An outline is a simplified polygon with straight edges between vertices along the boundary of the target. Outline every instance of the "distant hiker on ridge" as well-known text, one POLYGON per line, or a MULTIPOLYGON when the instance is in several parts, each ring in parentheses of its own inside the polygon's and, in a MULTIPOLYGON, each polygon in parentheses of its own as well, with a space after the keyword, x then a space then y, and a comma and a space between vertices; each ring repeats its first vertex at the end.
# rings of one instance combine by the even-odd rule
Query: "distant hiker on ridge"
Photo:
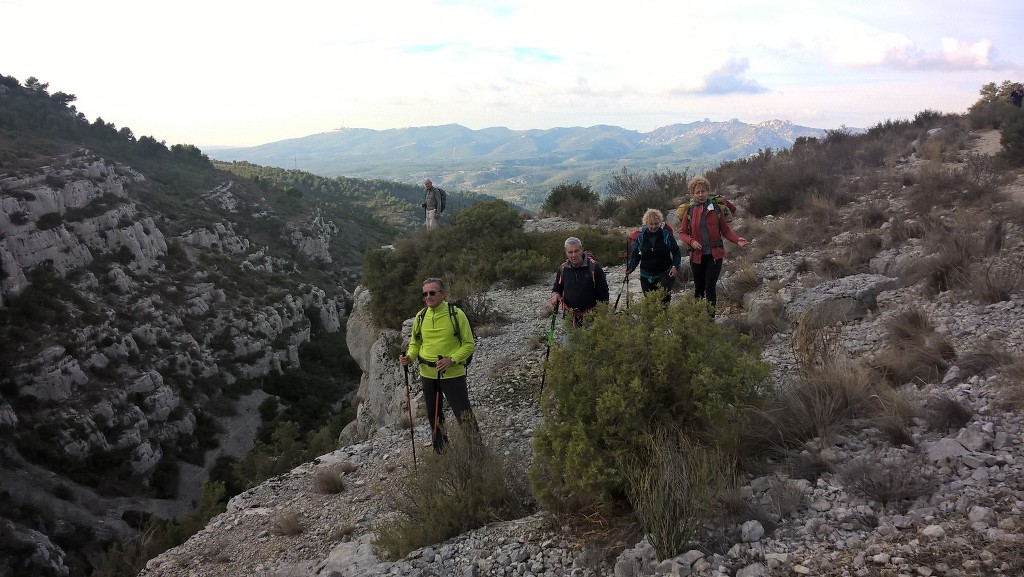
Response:
POLYGON ((443 429, 444 415, 441 396, 446 398, 459 423, 465 427, 472 441, 479 435, 478 426, 469 399, 466 375, 466 366, 476 346, 468 319, 463 311, 446 301, 444 282, 437 278, 428 278, 422 283, 422 296, 427 306, 415 316, 407 352, 399 357, 400 365, 407 366, 412 356, 418 359, 423 392, 431 427, 433 448, 439 454, 444 451, 448 438, 443 429))
POLYGON ((651 208, 644 213, 642 220, 643 225, 635 239, 630 252, 626 269, 627 278, 639 265, 641 290, 645 293, 660 289, 664 291, 662 302, 667 305, 671 299, 671 293, 681 262, 681 251, 672 230, 663 222, 663 213, 659 210, 651 208))
POLYGON ((443 189, 434 187, 432 182, 429 178, 424 181, 425 191, 425 196, 424 201, 421 205, 425 211, 425 228, 435 228, 444 209, 444 193, 443 189))
POLYGON ((551 293, 551 305, 556 308, 561 301, 563 309, 572 311, 574 328, 583 325, 585 315, 596 306, 598 302, 609 302, 609 289, 605 273, 589 254, 585 254, 580 239, 570 236, 564 243, 567 259, 558 269, 551 293))

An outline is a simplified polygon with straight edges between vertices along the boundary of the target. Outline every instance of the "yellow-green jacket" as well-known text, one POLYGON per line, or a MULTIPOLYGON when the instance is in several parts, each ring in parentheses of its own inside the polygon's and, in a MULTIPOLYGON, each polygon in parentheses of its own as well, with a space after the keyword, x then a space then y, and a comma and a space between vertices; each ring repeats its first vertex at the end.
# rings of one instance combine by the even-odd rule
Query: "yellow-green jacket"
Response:
POLYGON ((443 378, 452 378, 465 375, 465 363, 475 350, 473 335, 468 319, 462 310, 444 301, 433 309, 427 307, 415 316, 409 345, 406 353, 409 358, 418 358, 420 375, 427 378, 437 379, 437 370, 432 366, 437 360, 438 356, 451 357, 454 362, 444 373, 443 378), (455 328, 456 321, 459 328, 457 338, 455 328))

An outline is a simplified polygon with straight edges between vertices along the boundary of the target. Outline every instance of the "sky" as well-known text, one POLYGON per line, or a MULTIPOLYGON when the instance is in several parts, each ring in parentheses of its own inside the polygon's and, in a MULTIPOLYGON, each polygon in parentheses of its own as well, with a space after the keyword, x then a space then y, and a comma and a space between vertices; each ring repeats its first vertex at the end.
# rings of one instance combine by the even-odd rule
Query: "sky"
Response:
POLYGON ((385 129, 455 123, 474 129, 502 126, 517 130, 613 125, 644 132, 670 124, 737 119, 747 124, 776 119, 816 128, 866 128, 890 119, 911 119, 922 110, 962 113, 979 98, 979 88, 988 82, 1024 81, 1024 2, 1005 0, 856 0, 727 0, 696 2, 689 0, 290 0, 178 0, 158 3, 133 0, 0 0, 0 74, 48 83, 50 92, 74 93, 78 112, 171 144, 250 146, 347 128, 385 129))

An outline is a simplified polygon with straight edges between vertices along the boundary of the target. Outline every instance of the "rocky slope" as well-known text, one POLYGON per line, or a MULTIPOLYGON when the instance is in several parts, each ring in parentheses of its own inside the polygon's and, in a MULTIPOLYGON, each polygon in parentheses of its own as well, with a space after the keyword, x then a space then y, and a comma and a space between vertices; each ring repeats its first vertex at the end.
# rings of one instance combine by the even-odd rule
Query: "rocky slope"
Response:
MULTIPOLYGON (((727 323, 779 304, 791 321, 810 308, 838 310, 840 350, 854 360, 867 360, 892 348, 887 334, 892 320, 912 309, 922 310, 955 350, 955 358, 939 378, 905 384, 899 391, 922 406, 930 399, 948 398, 972 410, 967 423, 944 429, 913 418, 904 443, 894 443, 877 423, 864 422, 807 444, 802 454, 826 459, 830 469, 811 481, 782 473, 749 474, 740 479, 738 493, 749 509, 721 526, 718 540, 659 563, 646 540, 639 540, 608 561, 584 545, 584 539, 556 517, 540 512, 514 522, 497 523, 414 552, 398 562, 380 562, 370 551, 375 525, 390 512, 387 496, 402 489, 397 480, 414 465, 408 430, 401 427, 406 406, 403 375, 393 353, 408 336, 409 321, 400 333, 373 327, 364 309, 366 295, 359 292, 348 325, 349 345, 363 370, 358 419, 343 433, 343 447, 234 498, 226 511, 186 543, 152 560, 142 574, 147 577, 256 575, 323 576, 592 576, 700 575, 750 577, 771 575, 900 576, 1024 575, 1024 416, 1004 403, 1010 376, 996 364, 979 371, 972 355, 981 343, 996 343, 1011 351, 1024 351, 1024 294, 1019 283, 1009 298, 989 304, 950 290, 931 295, 922 282, 907 283, 892 274, 931 251, 919 238, 883 248, 860 273, 823 281, 805 264, 855 241, 856 232, 792 252, 771 251, 752 265, 763 287, 744 297, 746 311, 730 310, 720 320, 727 323), (905 502, 881 503, 860 492, 848 472, 867 460, 909 486, 920 484, 920 495, 905 502), (320 470, 342 466, 347 470, 343 492, 319 493, 315 478, 320 470)), ((493 288, 488 294, 498 308, 518 312, 513 323, 479 330, 469 389, 487 443, 506 458, 513 475, 529 468, 532 433, 538 422, 537 395, 544 349, 536 344, 548 326, 547 284, 519 289, 493 288)), ((799 370, 793 353, 795 326, 789 323, 765 342, 764 358, 775 366, 774 381, 782 387, 794 381, 799 370)), ((850 219, 874 202, 899 207, 908 191, 879 185, 842 210, 842 219, 850 219)), ((1024 235, 1019 221, 1007 224, 1002 254, 1019 264, 1024 235)), ((425 443, 430 435, 421 413, 414 432, 418 443, 425 443)), ((609 270, 609 285, 621 287, 622 270, 609 270)), ((895 211, 880 227, 903 226, 895 211)), ((740 270, 734 266, 723 281, 725 287, 740 270)), ((420 445, 419 459, 430 458, 427 445, 420 445)), ((422 404, 414 381, 415 406, 422 404)))
MULTIPOLYGON (((127 511, 173 518, 192 506, 215 458, 221 454, 239 456, 251 446, 260 418, 252 410, 266 395, 250 395, 255 379, 299 365, 299 347, 312 339, 314 330, 335 334, 345 325, 348 293, 343 287, 315 285, 287 278, 297 271, 296 255, 326 269, 331 261, 327 246, 338 225, 315 211, 285 227, 274 248, 235 231, 242 210, 248 220, 261 204, 246 185, 227 180, 195 194, 189 219, 153 208, 158 199, 149 178, 127 165, 81 149, 28 167, 5 166, 0 175, 0 310, 3 314, 0 384, 0 501, 4 526, 0 550, 22 550, 25 543, 37 543, 59 560, 64 552, 53 541, 128 539, 138 530, 125 520, 127 511), (218 420, 229 432, 221 436, 223 447, 170 469, 168 455, 196 454, 215 443, 210 432, 218 420), (288 259, 282 245, 296 251, 288 259)), ((276 218, 264 209, 266 229, 273 229, 276 218)))

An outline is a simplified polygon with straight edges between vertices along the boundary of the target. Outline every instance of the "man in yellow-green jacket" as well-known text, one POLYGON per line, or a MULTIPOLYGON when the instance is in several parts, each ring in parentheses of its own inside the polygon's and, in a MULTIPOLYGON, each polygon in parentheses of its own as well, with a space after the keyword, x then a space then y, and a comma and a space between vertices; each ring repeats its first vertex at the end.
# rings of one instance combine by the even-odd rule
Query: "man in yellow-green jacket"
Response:
POLYGON ((441 395, 445 397, 460 424, 465 427, 472 438, 478 435, 478 427, 469 399, 466 375, 466 367, 470 361, 475 348, 474 338, 468 319, 462 310, 447 302, 443 280, 436 278, 428 278, 422 284, 422 295, 426 306, 415 316, 408 350, 398 358, 403 366, 407 366, 412 358, 418 359, 422 386, 432 433, 433 447, 437 453, 442 453, 448 441, 443 429, 444 417, 441 395))

